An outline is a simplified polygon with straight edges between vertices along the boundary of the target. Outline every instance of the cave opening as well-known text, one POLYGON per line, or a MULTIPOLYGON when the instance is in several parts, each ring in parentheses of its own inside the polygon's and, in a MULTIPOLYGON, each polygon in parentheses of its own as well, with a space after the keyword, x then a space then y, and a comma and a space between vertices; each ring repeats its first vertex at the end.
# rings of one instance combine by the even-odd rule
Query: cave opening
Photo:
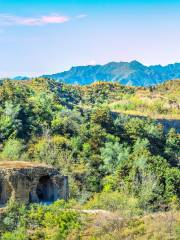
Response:
POLYGON ((37 186, 36 193, 39 199, 39 202, 47 203, 51 203, 55 201, 55 196, 56 194, 54 184, 51 179, 50 176, 46 175, 48 176, 42 176, 39 180, 39 182, 37 186))

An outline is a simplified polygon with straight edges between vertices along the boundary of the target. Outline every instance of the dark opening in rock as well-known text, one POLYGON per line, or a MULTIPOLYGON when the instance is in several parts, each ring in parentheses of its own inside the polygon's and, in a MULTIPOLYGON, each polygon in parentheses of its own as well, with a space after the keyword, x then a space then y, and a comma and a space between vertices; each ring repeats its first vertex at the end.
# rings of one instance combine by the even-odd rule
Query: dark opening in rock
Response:
POLYGON ((40 202, 53 202, 55 199, 55 192, 54 185, 51 179, 50 180, 50 176, 43 176, 39 179, 39 183, 38 183, 36 192, 40 202))
POLYGON ((68 196, 68 179, 66 176, 62 176, 58 170, 50 166, 42 164, 27 162, 17 161, 0 161, 0 206, 5 205, 10 199, 15 201, 20 202, 27 204, 31 203, 48 202, 53 202, 59 199, 63 199, 67 200, 68 196))

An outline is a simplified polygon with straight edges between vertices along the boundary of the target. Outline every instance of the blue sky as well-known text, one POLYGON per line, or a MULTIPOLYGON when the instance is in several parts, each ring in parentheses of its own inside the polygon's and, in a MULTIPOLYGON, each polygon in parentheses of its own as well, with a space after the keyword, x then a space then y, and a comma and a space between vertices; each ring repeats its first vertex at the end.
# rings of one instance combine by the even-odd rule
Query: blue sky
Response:
POLYGON ((72 66, 92 64, 102 64, 112 61, 130 61, 136 59, 147 65, 156 64, 160 64, 164 65, 169 63, 180 62, 180 1, 178 0, 121 0, 62 0, 0 0, 0 77, 23 75, 36 76, 47 73, 54 73, 66 70, 72 66))

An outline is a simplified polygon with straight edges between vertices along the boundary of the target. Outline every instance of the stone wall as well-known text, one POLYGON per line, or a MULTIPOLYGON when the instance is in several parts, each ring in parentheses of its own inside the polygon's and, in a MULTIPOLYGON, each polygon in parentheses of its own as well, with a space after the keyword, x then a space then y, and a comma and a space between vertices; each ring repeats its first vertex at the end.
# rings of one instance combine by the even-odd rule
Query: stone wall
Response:
POLYGON ((45 201, 49 202, 50 201, 54 201, 58 199, 68 199, 68 178, 61 175, 59 171, 52 167, 45 165, 39 164, 35 164, 24 162, 0 162, 0 205, 5 204, 11 199, 21 202, 25 203, 45 201))

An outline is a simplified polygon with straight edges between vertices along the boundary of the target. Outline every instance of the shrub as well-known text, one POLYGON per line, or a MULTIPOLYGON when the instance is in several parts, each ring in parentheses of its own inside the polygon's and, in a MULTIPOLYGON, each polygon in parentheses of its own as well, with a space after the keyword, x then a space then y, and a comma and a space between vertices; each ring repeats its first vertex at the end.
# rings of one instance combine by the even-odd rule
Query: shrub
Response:
POLYGON ((100 209, 112 211, 114 212, 117 211, 123 216, 131 216, 141 214, 141 211, 138 206, 138 201, 137 199, 133 197, 120 192, 115 191, 113 192, 107 192, 103 191, 105 192, 98 193, 93 196, 94 197, 90 199, 85 206, 85 208, 92 209, 100 209))
POLYGON ((20 160, 21 155, 24 149, 24 146, 21 140, 15 139, 9 139, 5 144, 3 150, 1 154, 1 158, 11 160, 20 160))
POLYGON ((1 239, 2 240, 27 240, 29 239, 27 235, 26 230, 23 228, 17 228, 16 230, 12 232, 8 232, 4 233, 1 239))

